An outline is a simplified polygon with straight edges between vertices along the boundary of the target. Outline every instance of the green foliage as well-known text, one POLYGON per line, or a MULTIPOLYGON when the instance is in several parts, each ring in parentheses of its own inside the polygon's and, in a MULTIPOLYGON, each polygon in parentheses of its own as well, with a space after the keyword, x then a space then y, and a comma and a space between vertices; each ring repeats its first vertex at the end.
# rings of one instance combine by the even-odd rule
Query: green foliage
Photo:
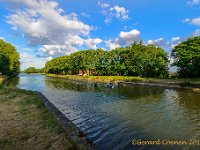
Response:
POLYGON ((200 37, 192 37, 194 38, 189 38, 188 40, 181 43, 174 48, 172 52, 172 57, 173 55, 174 61, 173 66, 177 66, 178 68, 178 73, 180 77, 189 77, 191 78, 200 77, 200 37))
POLYGON ((29 73, 27 74, 32 73, 45 73, 45 68, 38 69, 34 67, 30 67, 28 68, 23 71, 25 73, 29 73))
POLYGON ((109 51, 105 51, 101 49, 94 50, 80 51, 74 53, 69 56, 64 56, 53 59, 47 62, 45 66, 46 73, 59 74, 79 74, 80 72, 83 74, 103 76, 131 76, 154 77, 166 77, 168 73, 168 67, 167 69, 168 60, 166 52, 162 49, 154 46, 155 45, 148 45, 146 46, 141 43, 139 44, 134 43, 133 45, 123 48, 118 48, 114 50, 109 51))
POLYGON ((19 56, 18 52, 17 52, 15 47, 10 44, 5 42, 2 40, 0 40, 0 72, 4 75, 13 76, 17 76, 20 71, 20 67, 19 56))
POLYGON ((0 71, 3 75, 8 74, 9 74, 9 60, 4 54, 0 54, 0 71))
POLYGON ((70 74, 70 70, 69 65, 70 64, 69 60, 69 56, 64 56, 56 58, 55 58, 50 61, 48 61, 45 65, 45 72, 49 73, 62 74, 70 74))

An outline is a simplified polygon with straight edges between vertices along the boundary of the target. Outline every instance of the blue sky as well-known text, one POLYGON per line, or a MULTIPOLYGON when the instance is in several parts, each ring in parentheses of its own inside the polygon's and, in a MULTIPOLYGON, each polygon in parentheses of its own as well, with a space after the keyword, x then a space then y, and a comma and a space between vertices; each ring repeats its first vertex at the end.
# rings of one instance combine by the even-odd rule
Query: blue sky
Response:
POLYGON ((0 37, 11 44, 15 45, 21 57, 21 68, 24 69, 30 66, 34 66, 40 68, 44 66, 45 62, 55 57, 63 55, 68 55, 79 50, 102 48, 108 50, 123 46, 129 45, 135 41, 143 40, 145 44, 154 44, 163 47, 168 53, 176 45, 189 37, 200 35, 199 25, 200 27, 200 0, 131 0, 78 0, 9 0, 0 0, 0 37))

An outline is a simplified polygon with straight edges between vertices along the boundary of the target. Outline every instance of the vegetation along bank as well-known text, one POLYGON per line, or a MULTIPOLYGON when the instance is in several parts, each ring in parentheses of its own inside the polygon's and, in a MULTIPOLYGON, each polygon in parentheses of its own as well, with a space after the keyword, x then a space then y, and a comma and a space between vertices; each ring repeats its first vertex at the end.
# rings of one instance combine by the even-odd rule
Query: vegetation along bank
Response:
POLYGON ((62 75, 52 74, 48 74, 47 76, 56 78, 60 78, 74 80, 87 81, 97 83, 112 84, 120 86, 126 84, 132 85, 130 84, 138 85, 153 86, 168 87, 181 88, 192 89, 200 92, 200 79, 196 78, 192 78, 170 79, 150 78, 137 77, 123 76, 85 76, 67 75, 62 75))
MULTIPOLYGON (((0 91, 0 134, 1 132, 0 141, 0 149, 18 149, 22 150, 33 149, 57 149, 61 150, 78 149, 88 149, 88 143, 79 139, 82 137, 78 137, 79 132, 74 130, 74 126, 67 126, 63 129, 60 123, 53 114, 49 112, 43 103, 38 97, 36 93, 29 91, 21 90, 17 89, 3 88, 0 91), (69 135, 73 133, 73 139, 69 135)), ((71 124, 68 121, 67 124, 71 124)))
POLYGON ((200 78, 200 37, 194 37, 182 42, 175 47, 172 51, 171 55, 167 55, 167 53, 161 48, 157 47, 154 45, 144 45, 142 42, 138 43, 134 43, 130 46, 119 48, 109 51, 107 51, 100 49, 95 50, 79 51, 68 56, 63 56, 55 58, 47 62, 44 68, 38 69, 31 67, 23 71, 26 73, 45 73, 49 74, 48 76, 54 77, 83 80, 87 80, 101 82, 131 82, 135 84, 144 85, 175 87, 196 88, 200 87, 199 76, 200 78), (169 67, 176 67, 177 72, 173 74, 169 72, 169 67))
POLYGON ((115 49, 110 51, 106 51, 101 49, 94 50, 80 51, 70 54, 72 55, 55 58, 47 62, 45 66, 45 72, 50 74, 69 75, 84 75, 107 76, 133 76, 157 78, 169 78, 169 67, 173 66, 177 68, 177 72, 176 77, 185 78, 200 78, 200 37, 193 37, 181 43, 174 48, 170 56, 161 48, 157 47, 154 45, 145 45, 141 42, 142 43, 135 43, 129 46, 115 49))
POLYGON ((14 46, 0 39, 0 76, 3 75, 9 76, 10 77, 17 76, 19 74, 20 70, 20 63, 19 58, 20 60, 19 54, 14 46))

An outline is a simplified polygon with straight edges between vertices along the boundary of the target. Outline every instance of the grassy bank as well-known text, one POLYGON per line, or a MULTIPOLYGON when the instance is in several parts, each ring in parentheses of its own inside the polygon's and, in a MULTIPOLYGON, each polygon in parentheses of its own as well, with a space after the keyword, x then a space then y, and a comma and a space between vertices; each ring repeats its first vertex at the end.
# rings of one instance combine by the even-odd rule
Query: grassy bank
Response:
POLYGON ((150 78, 135 77, 121 76, 82 76, 68 75, 64 75, 48 74, 47 76, 51 77, 62 78, 76 80, 83 80, 96 82, 107 83, 113 82, 114 83, 124 82, 129 83, 139 83, 143 84, 146 83, 146 85, 162 85, 166 86, 175 85, 182 87, 200 88, 200 79, 168 79, 150 78))
POLYGON ((79 147, 79 145, 74 143, 73 141, 69 139, 67 135, 62 128, 56 118, 50 113, 48 111, 40 100, 34 92, 27 91, 15 89, 6 88, 2 88, 0 91, 0 145, 0 149, 21 149, 19 150, 36 149, 40 150, 47 149, 63 150, 72 149, 84 149, 79 147))
POLYGON ((70 75, 61 75, 51 74, 46 75, 50 77, 63 78, 67 79, 80 80, 85 80, 99 82, 105 83, 112 82, 127 81, 125 82, 138 81, 143 81, 143 78, 139 77, 134 77, 118 76, 86 76, 70 75))
MULTIPOLYGON (((46 73, 24 73, 27 74, 35 74, 46 75, 46 73)), ((23 73, 25 72, 20 72, 23 73)))

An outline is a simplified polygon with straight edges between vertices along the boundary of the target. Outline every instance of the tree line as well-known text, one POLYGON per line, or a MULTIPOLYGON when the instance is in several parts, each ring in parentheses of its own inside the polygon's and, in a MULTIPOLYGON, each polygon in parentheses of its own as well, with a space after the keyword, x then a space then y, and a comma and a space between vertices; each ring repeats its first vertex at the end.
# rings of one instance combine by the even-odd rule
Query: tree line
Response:
POLYGON ((200 36, 196 37, 190 38, 187 40, 182 42, 175 47, 172 52, 172 56, 174 60, 174 62, 172 65, 177 67, 178 68, 177 72, 179 76, 179 77, 188 78, 200 78, 200 36))
POLYGON ((26 74, 35 73, 45 73, 45 68, 44 67, 40 69, 33 67, 28 67, 28 68, 22 71, 22 73, 28 73, 26 74))
MULTIPOLYGON (((102 49, 92 50, 84 50, 73 53, 68 56, 63 56, 55 58, 49 61, 45 65, 45 67, 40 70, 33 68, 29 68, 25 71, 28 73, 43 73, 43 72, 52 74, 73 75, 81 75, 86 74, 90 75, 107 76, 130 76, 153 77, 160 77, 165 78, 169 76, 169 58, 166 52, 161 48, 154 45, 145 45, 141 42, 139 43, 134 43, 129 46, 115 49, 110 51, 106 51, 102 49)), ((200 78, 200 37, 195 37, 189 38, 185 41, 182 42, 173 48, 171 55, 173 62, 171 65, 177 67, 177 77, 186 78, 200 78)))
POLYGON ((20 63, 19 58, 20 60, 19 54, 14 46, 0 39, 0 72, 2 75, 13 76, 17 76, 19 74, 20 70, 20 63))
POLYGON ((154 45, 145 45, 142 43, 135 43, 131 45, 123 48, 118 48, 110 51, 106 51, 101 49, 93 50, 88 50, 75 52, 68 56, 64 56, 52 59, 46 63, 45 68, 46 73, 57 74, 71 74, 69 75, 83 74, 103 76, 117 76, 115 75, 122 76, 131 76, 154 77, 168 77, 168 65, 169 61, 166 52, 161 48, 154 45))
MULTIPOLYGON (((141 42, 139 43, 134 43, 129 46, 115 49, 110 51, 106 51, 101 49, 93 50, 88 50, 75 52, 68 56, 62 56, 51 60, 46 63, 44 68, 39 69, 32 67, 28 68, 23 72, 30 73, 41 73, 64 74, 68 74, 73 75, 82 74, 105 76, 115 75, 122 76, 130 76, 153 77, 168 77, 169 63, 169 59, 166 52, 161 48, 154 45, 145 45, 141 42)), ((179 77, 194 78, 200 78, 200 36, 189 38, 173 48, 171 55, 173 62, 171 66, 177 66, 177 73, 179 77)), ((17 76, 20 71, 20 60, 19 54, 14 46, 8 43, 3 40, 0 40, 0 74, 11 76, 17 76)))

